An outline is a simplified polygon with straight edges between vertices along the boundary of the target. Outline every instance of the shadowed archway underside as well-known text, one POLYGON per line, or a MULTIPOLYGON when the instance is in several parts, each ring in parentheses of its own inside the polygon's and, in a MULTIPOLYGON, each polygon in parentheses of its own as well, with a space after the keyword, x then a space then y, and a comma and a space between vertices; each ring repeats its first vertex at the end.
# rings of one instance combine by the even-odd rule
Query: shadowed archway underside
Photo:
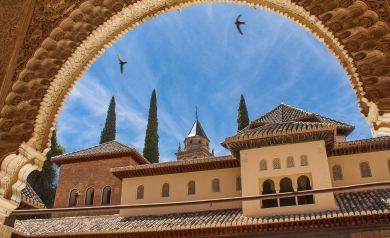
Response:
POLYGON ((88 68, 103 51, 128 31, 151 18, 172 10, 196 4, 216 2, 228 2, 260 7, 286 17, 305 28, 326 45, 347 73, 353 90, 356 94, 359 109, 371 127, 373 134, 383 133, 390 134, 390 10, 389 0, 253 0, 242 1, 226 0, 222 1, 208 0, 201 1, 175 0, 24 0, 0 0, 0 89, 0 209, 0 217, 6 215, 16 207, 20 201, 20 190, 24 188, 27 175, 32 171, 41 167, 49 146, 51 132, 54 128, 59 112, 75 84, 88 68))

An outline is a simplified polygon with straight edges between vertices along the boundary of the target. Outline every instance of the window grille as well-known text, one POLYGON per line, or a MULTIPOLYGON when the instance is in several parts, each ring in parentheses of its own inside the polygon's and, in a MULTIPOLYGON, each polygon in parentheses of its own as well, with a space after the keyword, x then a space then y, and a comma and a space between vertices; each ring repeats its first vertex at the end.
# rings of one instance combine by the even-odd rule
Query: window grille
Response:
POLYGON ((267 169, 267 161, 265 160, 261 160, 260 163, 260 171, 268 170, 267 169))
POLYGON ((238 191, 242 190, 242 188, 241 185, 242 187, 241 182, 241 176, 237 176, 236 181, 236 191, 238 191))
POLYGON ((162 197, 169 197, 169 187, 170 187, 168 183, 164 183, 162 187, 162 197))
POLYGON ((141 185, 137 187, 137 194, 136 199, 143 199, 144 197, 144 187, 145 186, 141 185))
POLYGON ((218 178, 214 178, 212 181, 212 192, 220 192, 220 182, 218 178))
POLYGON ((189 181, 188 184, 188 195, 194 195, 195 193, 195 182, 193 181, 189 181))
POLYGON ((361 174, 362 178, 368 177, 372 177, 372 176, 369 163, 367 162, 361 162, 360 165, 361 174))
POLYGON ((273 158, 273 169, 281 169, 280 159, 279 158, 275 158, 274 160, 273 158))
POLYGON ((295 167, 294 160, 295 159, 291 156, 290 155, 287 159, 287 168, 295 167))
POLYGON ((340 165, 334 165, 332 168, 333 178, 335 181, 339 180, 343 180, 342 169, 340 165))
POLYGON ((302 166, 308 166, 308 159, 306 155, 301 155, 300 159, 301 165, 302 166))

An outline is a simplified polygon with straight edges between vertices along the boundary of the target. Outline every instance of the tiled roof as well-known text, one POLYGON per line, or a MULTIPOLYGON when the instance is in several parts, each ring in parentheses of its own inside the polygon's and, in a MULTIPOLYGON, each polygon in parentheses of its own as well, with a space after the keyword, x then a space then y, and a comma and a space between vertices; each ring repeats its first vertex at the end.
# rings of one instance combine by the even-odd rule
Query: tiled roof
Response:
MULTIPOLYGON (((253 217, 242 216, 242 209, 232 209, 179 213, 160 215, 137 216, 131 217, 108 216, 90 217, 79 217, 63 218, 43 220, 30 220, 16 221, 14 229, 14 233, 22 237, 27 236, 32 237, 37 236, 70 235, 95 234, 101 233, 112 234, 136 233, 139 232, 163 232, 169 230, 191 230, 195 229, 220 228, 277 223, 287 224, 282 226, 282 231, 287 226, 297 222, 306 221, 305 225, 302 229, 309 229, 308 222, 324 219, 328 222, 335 218, 334 224, 339 224, 341 220, 338 218, 349 217, 358 217, 359 215, 382 214, 388 214, 390 207, 390 189, 377 189, 365 191, 340 193, 334 195, 338 208, 334 210, 306 212, 291 214, 281 214, 253 217)), ((247 232, 246 229, 238 230, 241 232, 247 232)))
POLYGON ((46 208, 45 204, 44 204, 36 193, 30 185, 29 183, 26 183, 26 187, 25 188, 21 190, 21 194, 22 202, 26 203, 27 204, 36 208, 46 208))
POLYGON ((116 156, 134 155, 135 159, 140 163, 144 164, 145 163, 149 163, 144 157, 137 152, 135 148, 129 146, 122 143, 118 141, 114 140, 114 141, 107 142, 102 144, 81 150, 61 155, 54 157, 51 159, 54 163, 59 164, 66 163, 77 162, 85 160, 91 160, 99 158, 112 158, 116 156))
POLYGON ((226 141, 229 141, 230 138, 260 138, 269 137, 277 135, 285 135, 293 133, 301 133, 314 131, 327 130, 334 130, 335 126, 334 124, 314 122, 295 122, 292 121, 288 122, 284 122, 271 124, 267 124, 253 129, 244 130, 240 131, 237 135, 230 137, 226 138, 226 141))
POLYGON ((367 139, 357 140, 342 142, 335 143, 334 147, 332 151, 329 155, 330 156, 338 156, 351 154, 362 153, 366 153, 373 152, 377 151, 390 150, 390 137, 388 136, 384 136, 382 137, 373 138, 367 139))
POLYGON ((172 161, 162 163, 148 164, 121 167, 111 168, 112 173, 119 178, 131 177, 150 176, 155 175, 168 174, 188 172, 208 170, 215 169, 221 169, 226 168, 239 167, 239 160, 238 160, 230 155, 224 156, 201 158, 184 160, 172 161))
POLYGON ((188 135, 187 134, 187 138, 190 137, 196 136, 200 136, 205 138, 208 139, 208 138, 201 125, 198 119, 196 119, 188 135))
POLYGON ((353 131, 354 126, 345 123, 323 116, 297 108, 293 106, 283 103, 272 110, 252 121, 250 125, 242 130, 244 131, 250 129, 257 126, 257 125, 272 124, 287 122, 295 121, 318 122, 328 124, 332 124, 336 125, 339 131, 346 135, 353 131))
POLYGON ((239 158, 239 150, 246 149, 257 148, 276 145, 303 142, 308 142, 318 140, 324 140, 325 142, 327 152, 329 152, 333 149, 335 132, 336 127, 334 124, 315 122, 297 122, 292 121, 288 122, 285 122, 261 125, 252 129, 244 129, 234 136, 228 137, 220 144, 230 150, 235 157, 239 158))

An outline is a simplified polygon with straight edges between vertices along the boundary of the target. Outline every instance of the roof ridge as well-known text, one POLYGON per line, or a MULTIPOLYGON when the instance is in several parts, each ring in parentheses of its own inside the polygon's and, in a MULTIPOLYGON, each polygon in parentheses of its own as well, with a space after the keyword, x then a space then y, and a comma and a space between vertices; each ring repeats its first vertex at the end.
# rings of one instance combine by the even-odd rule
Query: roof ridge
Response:
POLYGON ((59 157, 63 157, 76 153, 84 151, 89 150, 106 145, 112 143, 117 143, 121 145, 129 148, 130 149, 135 149, 131 147, 130 146, 125 144, 121 142, 116 140, 112 140, 112 141, 107 142, 97 145, 86 148, 79 150, 75 151, 60 155, 52 157, 51 159, 54 159, 59 157))
POLYGON ((308 111, 304 109, 300 108, 284 103, 284 105, 285 105, 298 110, 311 114, 313 114, 320 117, 324 118, 340 123, 345 124, 350 126, 354 126, 353 125, 337 120, 329 117, 318 114, 314 112, 308 111))

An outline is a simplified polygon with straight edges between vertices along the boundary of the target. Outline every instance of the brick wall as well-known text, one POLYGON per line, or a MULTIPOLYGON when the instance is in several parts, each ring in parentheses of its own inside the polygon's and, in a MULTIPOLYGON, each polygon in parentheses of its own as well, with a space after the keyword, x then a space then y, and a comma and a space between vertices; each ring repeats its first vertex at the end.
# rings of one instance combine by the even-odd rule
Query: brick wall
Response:
MULTIPOLYGON (((68 164, 62 164, 60 167, 60 171, 54 204, 54 208, 64 208, 68 207, 70 193, 73 189, 77 189, 80 193, 77 199, 77 207, 85 207, 86 191, 90 187, 94 188, 94 198, 93 205, 97 206, 101 205, 103 188, 107 186, 111 186, 111 201, 110 205, 115 205, 120 204, 121 194, 121 180, 116 177, 110 172, 110 168, 139 164, 130 157, 128 155, 127 157, 115 158, 68 164)), ((52 217, 77 216, 102 215, 105 214, 118 214, 120 210, 112 210, 108 211, 95 211, 60 213, 54 213, 52 217)))

